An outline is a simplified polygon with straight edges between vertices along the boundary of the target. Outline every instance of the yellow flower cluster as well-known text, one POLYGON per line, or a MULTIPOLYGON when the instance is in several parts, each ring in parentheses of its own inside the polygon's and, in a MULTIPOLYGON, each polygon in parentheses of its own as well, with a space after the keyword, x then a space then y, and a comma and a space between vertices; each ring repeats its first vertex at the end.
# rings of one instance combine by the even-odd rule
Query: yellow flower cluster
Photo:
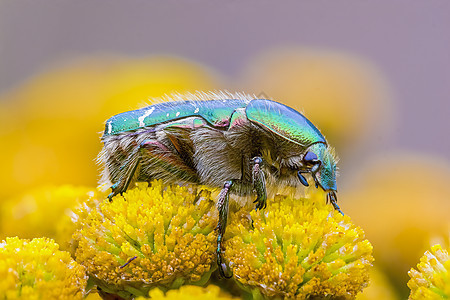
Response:
POLYGON ((85 273, 84 268, 74 261, 68 252, 58 250, 59 247, 53 240, 45 238, 36 238, 32 240, 23 240, 15 237, 13 238, 8 238, 0 244, 0 299, 25 299, 29 300, 40 299, 83 299, 87 282, 87 277, 85 273))
MULTIPOLYGON (((217 212, 211 190, 198 186, 180 187, 176 185, 165 185, 160 181, 153 181, 149 187, 142 183, 120 196, 114 197, 112 202, 107 200, 101 201, 91 198, 77 211, 77 230, 73 236, 77 248, 75 254, 77 261, 87 268, 88 273, 103 292, 127 299, 138 296, 158 297, 160 292, 178 288, 186 284, 205 285, 216 265, 216 238, 217 212)), ((348 216, 342 216, 325 203, 325 194, 316 191, 305 198, 295 199, 279 195, 270 202, 267 210, 248 212, 248 207, 241 208, 238 212, 230 213, 230 220, 225 237, 225 257, 233 271, 235 281, 243 292, 251 293, 255 297, 291 297, 304 298, 312 296, 333 296, 352 298, 368 284, 368 272, 372 262, 372 246, 365 238, 362 229, 354 225, 348 216)))
POLYGON ((372 246, 364 237, 364 231, 350 222, 350 218, 335 212, 331 206, 325 204, 323 193, 316 193, 300 199, 278 196, 268 206, 266 210, 249 213, 253 222, 247 222, 248 218, 235 218, 227 228, 225 257, 230 262, 235 278, 241 286, 253 294, 270 298, 275 297, 299 298, 303 299, 312 296, 328 296, 352 298, 368 284, 368 272, 372 262, 372 246))
POLYGON ((73 236, 77 247, 75 255, 78 262, 85 266, 97 285, 105 292, 115 294, 125 298, 147 295, 150 289, 157 287, 165 290, 179 287, 184 284, 204 284, 209 278, 213 270, 215 255, 217 214, 214 201, 211 200, 211 192, 205 189, 198 193, 196 187, 165 186, 159 181, 153 181, 150 187, 141 184, 120 196, 114 197, 112 201, 105 200, 101 202, 90 199, 78 212, 78 229, 73 236))
POLYGON ((412 269, 408 273, 411 278, 407 285, 411 290, 409 299, 450 299, 450 260, 448 251, 442 248, 438 243, 437 245, 432 246, 431 251, 426 251, 424 255, 420 260, 420 262, 417 266, 418 270, 412 269))

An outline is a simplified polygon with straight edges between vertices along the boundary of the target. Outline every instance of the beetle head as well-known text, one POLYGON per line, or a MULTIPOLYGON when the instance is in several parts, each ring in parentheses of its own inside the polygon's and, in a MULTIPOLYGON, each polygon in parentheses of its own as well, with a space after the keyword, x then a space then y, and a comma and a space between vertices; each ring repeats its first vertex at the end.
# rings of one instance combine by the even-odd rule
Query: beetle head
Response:
POLYGON ((314 180, 316 188, 320 186, 325 191, 336 192, 337 188, 336 183, 336 177, 337 173, 336 166, 336 160, 333 151, 323 143, 316 143, 309 147, 306 153, 303 157, 303 168, 298 171, 298 178, 303 185, 308 186, 308 184, 305 178, 302 174, 306 173, 310 173, 314 180))

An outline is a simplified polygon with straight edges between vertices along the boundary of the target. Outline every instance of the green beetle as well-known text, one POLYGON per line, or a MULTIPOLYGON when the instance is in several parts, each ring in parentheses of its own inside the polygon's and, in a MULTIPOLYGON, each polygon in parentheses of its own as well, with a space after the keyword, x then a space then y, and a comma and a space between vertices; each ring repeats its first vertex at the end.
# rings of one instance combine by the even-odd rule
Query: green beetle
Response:
POLYGON ((336 160, 324 137, 312 123, 296 110, 274 101, 245 95, 222 92, 218 93, 201 93, 175 96, 177 101, 158 103, 144 108, 115 115, 107 121, 102 139, 104 146, 97 159, 104 167, 100 184, 111 185, 112 191, 108 198, 127 190, 133 182, 161 179, 168 183, 195 183, 218 187, 222 187, 217 204, 219 213, 217 247, 217 261, 221 275, 230 278, 228 268, 222 257, 222 245, 227 221, 229 196, 230 192, 242 196, 250 196, 256 194, 256 209, 266 208, 267 191, 275 193, 280 188, 286 187, 309 186, 308 181, 303 174, 310 174, 316 186, 327 192, 327 199, 335 209, 342 213, 337 203, 336 190, 336 160))

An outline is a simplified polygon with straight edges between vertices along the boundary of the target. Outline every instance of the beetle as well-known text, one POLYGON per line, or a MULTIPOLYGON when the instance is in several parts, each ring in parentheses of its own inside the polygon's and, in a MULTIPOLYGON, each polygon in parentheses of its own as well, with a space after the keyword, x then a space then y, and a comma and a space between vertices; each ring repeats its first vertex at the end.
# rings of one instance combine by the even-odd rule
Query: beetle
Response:
POLYGON ((219 194, 217 204, 219 215, 217 229, 217 262, 220 274, 228 278, 229 269, 222 256, 222 246, 227 220, 230 193, 242 196, 256 195, 256 210, 266 208, 267 192, 286 187, 310 186, 304 174, 310 174, 317 189, 319 187, 327 193, 327 202, 331 203, 336 210, 343 214, 337 204, 336 169, 336 160, 334 152, 318 129, 305 117, 294 109, 274 101, 237 93, 219 92, 217 93, 200 93, 174 96, 176 101, 157 103, 144 108, 118 114, 107 120, 102 138, 104 146, 97 158, 103 169, 100 185, 111 185, 112 191, 108 198, 125 192, 134 181, 149 181, 153 179, 161 179, 166 182, 183 184, 190 183, 201 184, 222 188, 219 194))

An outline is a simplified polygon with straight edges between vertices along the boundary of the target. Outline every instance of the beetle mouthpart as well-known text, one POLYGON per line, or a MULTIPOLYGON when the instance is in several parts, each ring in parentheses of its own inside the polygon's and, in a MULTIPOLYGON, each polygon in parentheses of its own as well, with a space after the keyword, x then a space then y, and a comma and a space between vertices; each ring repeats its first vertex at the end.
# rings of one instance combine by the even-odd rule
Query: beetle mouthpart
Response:
POLYGON ((311 169, 311 173, 315 174, 319 169, 321 165, 320 163, 316 163, 311 169))
POLYGON ((311 174, 313 178, 315 183, 315 187, 318 188, 319 186, 319 182, 316 176, 316 173, 315 172, 311 172, 311 174))
POLYGON ((299 180, 304 186, 308 187, 309 185, 306 179, 301 173, 301 171, 298 171, 297 175, 298 175, 299 180))
MULTIPOLYGON (((315 182, 315 187, 318 188, 319 184, 319 182, 316 176, 316 175, 320 168, 321 164, 320 160, 319 162, 318 160, 315 165, 310 169, 311 174, 315 182)), ((323 188, 321 184, 320 186, 323 188)))

